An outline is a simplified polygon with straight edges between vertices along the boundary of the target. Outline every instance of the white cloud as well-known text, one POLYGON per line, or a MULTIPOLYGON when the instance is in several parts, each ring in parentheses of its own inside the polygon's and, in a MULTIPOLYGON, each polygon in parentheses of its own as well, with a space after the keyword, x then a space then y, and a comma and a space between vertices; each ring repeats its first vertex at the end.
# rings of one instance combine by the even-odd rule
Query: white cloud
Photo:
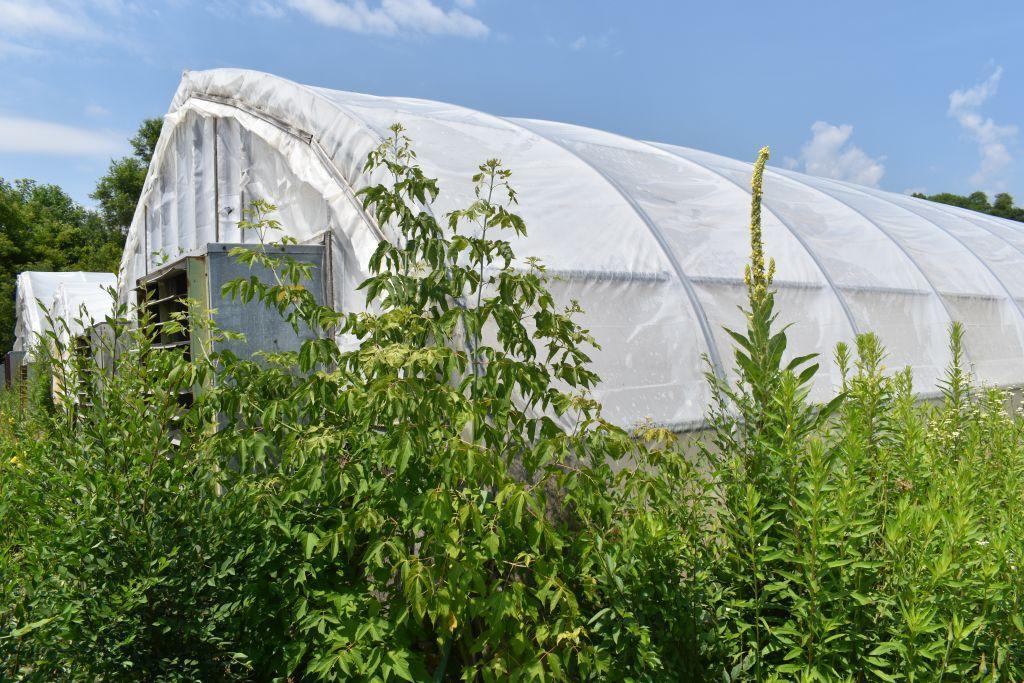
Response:
MULTIPOLYGON (((598 34, 585 34, 579 36, 567 44, 569 49, 573 51, 592 50, 611 52, 615 56, 623 55, 623 49, 616 47, 616 33, 615 29, 610 29, 598 34)), ((557 41, 549 38, 549 42, 557 45, 557 41)))
POLYGON ((109 115, 110 111, 106 108, 97 104, 91 103, 85 107, 84 111, 87 116, 94 117, 104 117, 109 115))
POLYGON ((0 0, 0 57, 61 56, 70 57, 73 48, 80 45, 90 50, 99 45, 114 45, 122 49, 139 51, 140 42, 132 36, 131 29, 139 15, 150 9, 132 0, 0 0))
POLYGON ((284 14, 284 10, 280 7, 267 0, 253 0, 250 4, 250 10, 255 14, 271 18, 281 18, 284 14))
POLYGON ((124 142, 125 136, 104 131, 98 131, 28 118, 0 116, 0 153, 19 153, 42 154, 65 156, 107 156, 122 153, 126 146, 124 142))
POLYGON ((107 29, 116 20, 123 17, 129 12, 141 12, 137 3, 126 0, 0 0, 0 35, 19 39, 18 46, 39 52, 36 47, 25 43, 45 38, 88 40, 104 40, 114 37, 107 29))
POLYGON ((44 54, 44 51, 15 42, 10 41, 0 38, 0 58, 7 57, 32 57, 44 54))
POLYGON ((884 157, 873 158, 861 149, 850 142, 853 132, 853 126, 848 124, 834 125, 818 120, 811 126, 812 138, 803 145, 798 159, 789 158, 785 162, 788 167, 802 170, 808 174, 852 182, 862 185, 877 187, 885 172, 884 157))
POLYGON ((93 21, 85 10, 89 6, 96 6, 105 11, 111 11, 120 7, 119 3, 104 2, 80 3, 73 3, 62 0, 0 0, 0 34, 25 38, 39 36, 81 38, 99 37, 104 33, 97 23, 93 21))
POLYGON ((287 0, 288 6, 310 17, 321 24, 359 33, 390 35, 405 33, 424 33, 436 35, 454 35, 468 37, 483 37, 489 34, 489 28, 481 21, 456 8, 445 10, 430 0, 383 0, 377 5, 372 7, 364 0, 287 0))
POLYGON ((1017 138, 1018 128, 1014 125, 999 125, 991 118, 982 116, 979 110, 984 103, 996 94, 1002 74, 1002 68, 998 66, 986 80, 965 90, 956 90, 949 95, 948 115, 956 120, 963 130, 977 145, 981 161, 978 170, 968 178, 969 182, 978 187, 994 182, 998 189, 1003 184, 997 179, 1000 172, 1013 163, 1014 159, 1008 145, 1017 138))

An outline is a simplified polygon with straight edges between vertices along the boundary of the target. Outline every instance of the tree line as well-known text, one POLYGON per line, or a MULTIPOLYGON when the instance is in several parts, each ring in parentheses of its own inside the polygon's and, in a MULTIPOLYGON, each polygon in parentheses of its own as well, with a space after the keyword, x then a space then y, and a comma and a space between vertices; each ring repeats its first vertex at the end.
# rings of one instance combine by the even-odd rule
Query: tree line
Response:
POLYGON ((991 204, 987 194, 981 191, 977 191, 965 196, 951 193, 941 193, 930 195, 926 195, 922 193, 913 193, 913 197, 959 207, 998 217, 1024 222, 1024 207, 1015 206, 1013 196, 1005 192, 996 194, 991 204))

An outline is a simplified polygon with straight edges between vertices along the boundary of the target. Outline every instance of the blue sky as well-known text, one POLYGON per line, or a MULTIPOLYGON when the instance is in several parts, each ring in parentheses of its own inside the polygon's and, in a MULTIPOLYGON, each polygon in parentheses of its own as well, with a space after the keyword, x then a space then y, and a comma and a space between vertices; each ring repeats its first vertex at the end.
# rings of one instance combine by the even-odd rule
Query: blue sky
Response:
POLYGON ((773 163, 898 191, 1010 191, 1024 204, 1024 174, 1019 126, 1024 126, 1024 7, 1018 2, 748 2, 493 0, 0 0, 0 178, 30 177, 62 185, 83 203, 111 157, 129 152, 127 141, 142 118, 165 113, 183 70, 231 66, 264 70, 305 83, 375 94, 413 96, 453 102, 497 114, 561 120, 752 160, 761 144, 773 146, 773 163))

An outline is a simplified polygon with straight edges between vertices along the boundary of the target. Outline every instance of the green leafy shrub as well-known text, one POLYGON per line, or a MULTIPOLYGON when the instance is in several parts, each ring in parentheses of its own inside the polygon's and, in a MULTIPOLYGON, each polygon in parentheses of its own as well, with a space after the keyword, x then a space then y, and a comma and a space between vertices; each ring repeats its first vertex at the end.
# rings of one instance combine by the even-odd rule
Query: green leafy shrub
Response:
MULTIPOLYGON (((610 465, 627 457, 643 462, 651 454, 634 440, 600 418, 599 406, 587 394, 598 378, 587 368, 589 337, 549 296, 539 264, 516 270, 507 234, 523 234, 523 221, 510 211, 516 200, 509 173, 493 160, 480 166, 474 203, 440 223, 427 208, 439 190, 414 164, 409 142, 399 129, 369 160, 367 169, 384 168, 392 181, 360 192, 365 208, 398 236, 379 245, 363 288, 380 313, 338 313, 316 305, 299 283, 304 275, 299 265, 255 249, 237 255, 281 274, 272 284, 253 279, 232 283, 231 293, 275 305, 287 317, 325 331, 296 355, 227 364, 222 384, 209 395, 218 411, 239 417, 213 439, 223 457, 242 456, 226 487, 267 486, 269 495, 258 496, 259 546, 250 558, 242 645, 277 672, 303 672, 327 679, 459 677, 482 680, 582 677, 658 671, 663 666, 650 625, 633 613, 639 608, 655 613, 653 597, 638 601, 622 588, 634 575, 673 581, 679 571, 672 552, 644 563, 629 550, 651 542, 672 549, 666 524, 644 529, 650 499, 664 491, 635 490, 627 500, 608 494, 646 475, 610 465), (332 339, 341 334, 357 340, 354 350, 343 350, 332 339)), ((263 234, 276 227, 259 206, 251 224, 263 234)))
MULTIPOLYGON (((8 584, 6 664, 10 673, 29 677, 276 678, 405 680, 653 677, 679 656, 682 618, 661 612, 666 606, 687 615, 686 595, 672 589, 681 576, 680 533, 664 511, 677 484, 649 474, 661 468, 686 476, 690 469, 676 451, 654 453, 626 432, 605 423, 589 391, 598 379, 587 367, 589 336, 549 295, 540 264, 517 270, 506 234, 523 233, 507 171, 493 160, 480 167, 475 202, 439 223, 428 209, 439 188, 415 166, 408 142, 398 130, 367 162, 390 172, 394 182, 362 191, 365 208, 398 237, 379 246, 363 289, 378 313, 340 313, 317 305, 302 286, 304 266, 262 249, 239 251, 237 257, 275 272, 272 283, 253 278, 231 282, 227 291, 244 300, 258 299, 318 333, 298 351, 240 360, 227 353, 195 358, 152 350, 147 320, 136 330, 114 321, 126 349, 119 371, 98 384, 92 406, 63 401, 31 421, 44 439, 6 443, 29 452, 13 471, 19 490, 6 494, 30 522, 6 543, 7 556, 20 567, 8 584), (207 387, 187 411, 176 405, 177 392, 200 383, 207 387), (342 334, 355 342, 344 348, 334 341, 342 334)), ((266 204, 256 202, 245 226, 264 240, 277 228, 266 204)), ((74 368, 65 384, 91 369, 74 368)))

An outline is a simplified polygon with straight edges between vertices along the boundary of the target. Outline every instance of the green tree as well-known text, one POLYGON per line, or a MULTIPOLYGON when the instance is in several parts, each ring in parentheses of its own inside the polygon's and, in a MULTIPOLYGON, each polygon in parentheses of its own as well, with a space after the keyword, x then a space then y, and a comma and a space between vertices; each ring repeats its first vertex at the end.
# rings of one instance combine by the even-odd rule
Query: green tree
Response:
POLYGON ((118 231, 111 231, 97 214, 80 206, 58 186, 22 179, 11 182, 0 179, 0 349, 8 350, 13 343, 15 282, 17 275, 25 270, 68 271, 79 270, 112 272, 117 269, 123 245, 123 235, 118 231))
POLYGON ((134 137, 130 141, 134 151, 133 155, 111 161, 107 173, 98 180, 96 190, 89 196, 98 202, 100 214, 108 227, 118 231, 122 234, 127 234, 139 199, 162 126, 162 118, 151 118, 143 121, 134 137))
POLYGON ((136 157, 144 162, 148 165, 151 161, 162 129, 163 118, 147 118, 140 125, 136 134, 130 141, 136 157))
POLYGON ((984 192, 976 191, 967 196, 958 195, 951 193, 940 193, 932 195, 926 195, 922 193, 913 193, 914 197, 967 209, 1016 221, 1024 222, 1024 208, 1015 206, 1013 197, 1008 193, 998 193, 990 204, 988 196, 984 192))

